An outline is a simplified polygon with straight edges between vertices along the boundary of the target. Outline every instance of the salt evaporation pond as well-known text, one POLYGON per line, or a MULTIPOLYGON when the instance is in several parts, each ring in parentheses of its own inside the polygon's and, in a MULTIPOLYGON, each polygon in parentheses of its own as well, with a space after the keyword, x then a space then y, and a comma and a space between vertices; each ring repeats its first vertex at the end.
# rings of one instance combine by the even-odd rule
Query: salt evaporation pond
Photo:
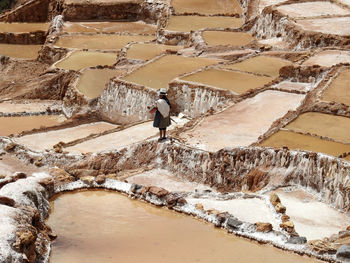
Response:
POLYGON ((146 36, 138 35, 134 36, 122 35, 118 36, 112 35, 107 35, 99 34, 97 35, 65 35, 59 38, 59 39, 55 44, 56 46, 68 48, 86 49, 107 50, 120 50, 126 45, 131 42, 139 42, 150 41, 155 38, 152 36, 146 36))
POLYGON ((305 61, 302 65, 305 66, 310 66, 317 65, 325 67, 329 67, 342 63, 350 63, 350 51, 334 50, 325 50, 316 54, 305 61))
POLYGON ((0 55, 4 55, 10 57, 24 59, 30 59, 32 60, 37 58, 38 57, 38 53, 42 46, 40 45, 27 45, 7 44, 0 44, 0 55))
POLYGON ((167 50, 176 52, 177 51, 183 48, 183 46, 175 46, 159 44, 150 44, 152 43, 147 44, 143 44, 135 43, 137 44, 132 44, 130 48, 128 49, 126 57, 130 59, 144 60, 148 60, 153 58, 166 52, 167 50))
POLYGON ((63 28, 63 32, 76 33, 90 32, 101 33, 113 33, 120 32, 134 34, 149 34, 154 35, 156 31, 156 26, 143 23, 144 22, 65 22, 63 28))
POLYGON ((243 22, 241 18, 228 17, 220 16, 181 16, 170 16, 166 30, 184 32, 188 32, 208 28, 238 28, 242 26, 243 22))
POLYGON ((345 105, 350 105, 350 92, 349 85, 350 73, 350 69, 346 69, 342 71, 341 71, 338 76, 334 79, 330 85, 323 94, 322 96, 322 100, 328 101, 332 101, 347 104, 345 105))
POLYGON ((350 145, 326 140, 311 136, 288 131, 281 130, 268 138, 261 143, 260 142, 260 146, 269 147, 280 148, 284 147, 284 146, 294 150, 305 150, 315 152, 320 152, 328 154, 337 157, 341 154, 350 151, 350 145))
POLYGON ((332 17, 330 18, 308 19, 297 20, 297 24, 303 28, 305 30, 320 32, 324 34, 333 34, 345 36, 350 34, 350 18, 348 17, 332 17))
POLYGON ((242 14, 242 9, 238 1, 234 0, 212 0, 208 1, 196 0, 172 0, 171 3, 175 10, 176 14, 194 13, 198 14, 207 15, 224 14, 229 15, 238 14, 242 14))
POLYGON ((115 53, 90 52, 84 51, 75 51, 64 58, 57 63, 56 62, 55 67, 70 70, 78 70, 99 65, 107 65, 111 66, 115 63, 117 58, 117 54, 115 53))
POLYGON ((189 81, 194 82, 201 83, 205 85, 213 86, 219 88, 232 91, 237 94, 241 94, 246 92, 251 89, 262 87, 267 84, 274 79, 273 78, 264 76, 259 76, 243 72, 239 72, 224 70, 213 69, 209 69, 204 71, 198 72, 181 78, 181 80, 189 81))
POLYGON ((225 66, 223 68, 237 70, 254 73, 261 74, 273 77, 275 77, 279 76, 279 71, 282 67, 287 66, 292 64, 290 61, 275 57, 265 56, 255 56, 255 57, 233 64, 225 66))
POLYGON ((100 96, 111 78, 116 77, 125 72, 121 70, 107 69, 87 69, 83 71, 82 76, 81 76, 77 85, 77 89, 89 98, 96 98, 100 96))
POLYGON ((52 204, 52 212, 47 223, 59 236, 52 246, 50 263, 82 262, 87 263, 102 262, 106 263, 113 262, 165 262, 169 263, 186 262, 190 263, 197 262, 218 262, 257 263, 263 262, 278 263, 315 262, 317 260, 285 252, 268 245, 261 245, 231 235, 220 229, 215 228, 208 224, 187 216, 152 206, 136 200, 132 200, 117 193, 102 191, 88 191, 61 195, 52 204))
POLYGON ((243 46, 247 45, 253 41, 255 39, 249 33, 241 32, 236 32, 214 31, 206 31, 204 32, 203 33, 203 38, 206 43, 210 46, 224 45, 235 46, 243 46))
POLYGON ((47 31, 49 27, 50 24, 48 23, 8 23, 0 22, 0 32, 22 33, 25 32, 43 31, 47 31))
POLYGON ((37 128, 54 126, 59 124, 66 119, 58 115, 42 115, 40 116, 32 116, 10 117, 0 117, 0 136, 8 136, 11 134, 15 134, 30 130, 37 128))

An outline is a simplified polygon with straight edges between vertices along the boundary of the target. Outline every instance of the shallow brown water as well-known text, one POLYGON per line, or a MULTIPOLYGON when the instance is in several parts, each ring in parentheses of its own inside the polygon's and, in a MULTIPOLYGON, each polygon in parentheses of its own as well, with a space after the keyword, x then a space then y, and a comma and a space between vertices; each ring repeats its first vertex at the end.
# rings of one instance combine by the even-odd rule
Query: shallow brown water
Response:
POLYGON ((99 65, 113 65, 116 61, 117 57, 117 53, 111 53, 93 52, 79 51, 75 51, 56 64, 55 65, 56 67, 64 69, 74 70, 78 70, 99 65))
POLYGON ((62 36, 55 44, 56 46, 70 48, 88 49, 109 50, 119 50, 121 49, 130 42, 138 42, 149 41, 155 38, 152 36, 128 36, 124 35, 120 36, 108 35, 76 35, 72 36, 68 35, 69 36, 62 36))
POLYGON ((326 90, 323 94, 322 99, 322 100, 329 101, 333 101, 346 104, 346 105, 350 105, 350 92, 349 85, 350 73, 350 69, 345 69, 347 70, 342 71, 326 90))
POLYGON ((243 93, 251 89, 262 87, 274 79, 270 77, 261 76, 240 72, 213 69, 208 70, 202 71, 182 78, 180 79, 184 80, 196 82, 216 87, 233 91, 239 94, 243 93))
POLYGON ((56 115, 44 115, 42 116, 35 116, 13 117, 0 117, 0 136, 7 136, 11 134, 16 134, 25 131, 31 130, 35 128, 46 127, 54 126, 59 124, 63 121, 61 117, 56 115))
POLYGON ((144 60, 148 60, 153 58, 161 54, 166 52, 167 50, 176 51, 177 51, 183 48, 183 46, 175 46, 159 44, 133 44, 129 49, 127 52, 127 58, 133 59, 144 60))
POLYGON ((279 76, 279 71, 282 67, 293 64, 290 61, 274 57, 264 56, 258 56, 251 58, 238 63, 226 66, 224 67, 228 69, 233 69, 243 71, 261 74, 267 75, 272 77, 276 77, 279 76))
POLYGON ((239 46, 243 46, 247 45, 254 40, 254 36, 253 38, 250 34, 243 32, 234 32, 214 31, 207 31, 203 32, 203 38, 206 43, 210 46, 222 45, 239 46))
POLYGON ((147 24, 140 22, 65 22, 63 29, 64 32, 107 32, 111 33, 118 32, 138 34, 155 34, 156 30, 156 26, 147 24))
POLYGON ((238 1, 234 0, 171 0, 171 4, 174 8, 177 14, 191 13, 195 13, 208 15, 219 14, 242 14, 242 9, 238 1))
POLYGON ((207 17, 209 16, 171 16, 169 20, 168 24, 166 28, 168 30, 175 31, 186 32, 208 28, 238 28, 242 26, 243 22, 241 18, 218 16, 213 17, 213 16, 207 17))
POLYGON ((42 46, 40 45, 24 45, 6 44, 0 44, 0 53, 1 55, 5 55, 11 57, 25 59, 35 59, 38 57, 38 53, 42 46))
POLYGON ((307 113, 301 114, 298 118, 286 126, 285 128, 298 132, 315 134, 320 136, 325 137, 331 138, 339 142, 350 143, 350 118, 339 116, 314 112, 309 112, 307 113))
POLYGON ((77 88, 80 91, 85 95, 90 98, 95 98, 101 95, 107 84, 111 78, 118 76, 124 72, 124 71, 119 70, 105 69, 88 69, 83 72, 83 73, 78 83, 77 88))
POLYGON ((215 229, 212 225, 198 221, 190 217, 167 210, 158 208, 126 197, 116 193, 101 191, 84 192, 65 194, 57 198, 53 203, 53 212, 47 222, 59 236, 53 244, 50 263, 77 262, 91 263, 101 262, 105 263, 116 262, 141 262, 145 263, 156 262, 174 263, 183 262, 187 263, 200 262, 240 263, 245 262, 253 263, 264 262, 275 263, 317 262, 315 260, 282 251, 267 245, 263 246, 228 234, 220 229, 215 229))
POLYGON ((156 89, 165 88, 167 87, 169 82, 176 77, 185 73, 189 72, 189 73, 201 67, 207 66, 213 64, 219 63, 219 60, 211 59, 200 58, 184 57, 173 55, 166 55, 155 61, 150 63, 145 66, 138 69, 123 78, 124 80, 132 82, 152 88, 156 89))
POLYGON ((48 23, 8 23, 0 22, 0 32, 11 32, 15 33, 26 32, 43 31, 47 31, 49 27, 50 24, 48 23))
POLYGON ((286 145, 288 148, 296 150, 297 149, 311 151, 316 152, 320 152, 335 156, 336 157, 345 152, 350 152, 350 145, 328 141, 307 135, 304 135, 288 131, 279 131, 268 138, 259 145, 264 146, 277 148, 281 148, 286 145))

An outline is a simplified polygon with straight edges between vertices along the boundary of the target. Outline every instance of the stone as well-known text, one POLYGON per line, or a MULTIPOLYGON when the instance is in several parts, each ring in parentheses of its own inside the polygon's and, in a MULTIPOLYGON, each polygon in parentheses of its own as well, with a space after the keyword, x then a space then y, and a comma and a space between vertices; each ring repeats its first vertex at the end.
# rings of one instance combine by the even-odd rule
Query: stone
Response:
POLYGON ((54 193, 54 180, 51 178, 46 178, 44 179, 40 181, 39 180, 39 184, 45 188, 50 194, 51 195, 55 194, 54 193))
POLYGON ((0 204, 2 205, 11 206, 9 207, 14 207, 15 205, 15 201, 11 198, 3 196, 0 196, 0 204))
POLYGON ((281 220, 283 223, 289 221, 290 219, 290 217, 288 215, 284 214, 283 214, 281 218, 281 220))
POLYGON ((221 213, 221 211, 214 209, 208 209, 207 212, 209 215, 214 214, 212 215, 216 215, 220 213, 221 213))
POLYGON ((13 246, 20 251, 22 251, 28 247, 32 244, 34 244, 35 241, 37 237, 36 238, 36 233, 34 234, 28 229, 23 229, 25 230, 17 231, 16 234, 16 241, 13 246))
POLYGON ((350 227, 349 225, 346 229, 346 230, 350 231, 350 227))
POLYGON ((280 203, 278 203, 275 207, 276 212, 278 213, 282 213, 282 214, 286 212, 286 207, 284 206, 280 203))
POLYGON ((231 218, 228 218, 227 222, 227 226, 232 229, 236 230, 240 228, 239 227, 243 224, 243 222, 234 217, 229 217, 231 218))
POLYGON ((168 194, 167 194, 165 199, 167 204, 167 207, 170 208, 171 208, 177 205, 178 201, 178 200, 182 198, 182 195, 178 193, 170 193, 168 194))
POLYGON ((165 189, 158 187, 154 186, 150 186, 152 187, 149 187, 148 192, 151 194, 155 195, 159 198, 165 197, 169 192, 165 189))
POLYGON ((80 180, 87 184, 92 185, 94 181, 94 177, 92 176, 84 176, 80 178, 80 180))
POLYGON ((280 199, 276 193, 272 192, 270 194, 270 201, 273 206, 275 206, 280 203, 281 203, 280 199))
POLYGON ((256 225, 256 231, 266 233, 267 233, 273 230, 272 224, 268 223, 258 222, 254 224, 256 225))
POLYGON ((341 245, 343 246, 339 247, 336 253, 336 258, 347 262, 350 262, 350 246, 348 245, 341 245))
POLYGON ((306 237, 298 236, 291 236, 287 241, 287 243, 294 244, 305 244, 307 241, 306 237))
POLYGON ((101 185, 102 184, 104 183, 106 179, 104 175, 98 175, 95 180, 97 184, 101 185))
POLYGON ((9 152, 13 150, 14 150, 14 149, 16 146, 16 144, 12 142, 10 144, 6 145, 5 150, 7 151, 5 152, 9 152))
POLYGON ((27 175, 25 173, 21 172, 18 172, 14 174, 13 178, 14 180, 23 179, 27 178, 27 175))
POLYGON ((68 183, 76 180, 75 179, 75 178, 64 170, 59 168, 51 168, 49 172, 54 178, 55 182, 68 183))
POLYGON ((289 233, 295 232, 294 231, 294 223, 291 221, 286 221, 288 222, 281 223, 280 226, 281 228, 289 233))
POLYGON ((132 184, 130 190, 132 193, 140 193, 143 187, 142 185, 136 184, 132 184))
POLYGON ((91 176, 92 177, 96 177, 98 175, 98 171, 97 170, 83 169, 75 169, 71 171, 72 174, 77 177, 81 179, 81 177, 91 176))
POLYGON ((196 209, 199 210, 204 210, 204 208, 202 204, 201 203, 197 203, 195 206, 196 209))
POLYGON ((337 251, 337 246, 326 241, 322 240, 311 240, 313 241, 309 241, 308 244, 309 248, 316 252, 323 254, 324 253, 335 254, 337 251))
POLYGON ((186 199, 182 197, 183 198, 179 198, 177 201, 177 205, 180 206, 186 205, 187 203, 186 199))

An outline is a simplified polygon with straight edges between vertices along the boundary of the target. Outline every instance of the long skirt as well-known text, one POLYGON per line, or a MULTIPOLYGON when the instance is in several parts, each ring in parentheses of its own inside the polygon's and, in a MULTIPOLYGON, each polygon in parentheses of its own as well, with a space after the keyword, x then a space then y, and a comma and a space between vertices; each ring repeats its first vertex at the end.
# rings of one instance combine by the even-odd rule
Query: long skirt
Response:
POLYGON ((169 126, 170 126, 171 123, 170 116, 167 116, 165 119, 157 109, 155 116, 153 124, 153 128, 154 127, 158 128, 163 129, 169 126))

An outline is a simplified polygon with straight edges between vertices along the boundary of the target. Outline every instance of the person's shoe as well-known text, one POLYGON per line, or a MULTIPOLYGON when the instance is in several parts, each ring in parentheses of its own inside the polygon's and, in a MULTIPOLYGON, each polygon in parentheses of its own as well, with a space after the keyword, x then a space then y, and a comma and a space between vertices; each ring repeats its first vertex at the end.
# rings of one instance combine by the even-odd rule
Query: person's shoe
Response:
POLYGON ((164 139, 162 138, 160 138, 159 137, 158 142, 160 142, 164 139))

